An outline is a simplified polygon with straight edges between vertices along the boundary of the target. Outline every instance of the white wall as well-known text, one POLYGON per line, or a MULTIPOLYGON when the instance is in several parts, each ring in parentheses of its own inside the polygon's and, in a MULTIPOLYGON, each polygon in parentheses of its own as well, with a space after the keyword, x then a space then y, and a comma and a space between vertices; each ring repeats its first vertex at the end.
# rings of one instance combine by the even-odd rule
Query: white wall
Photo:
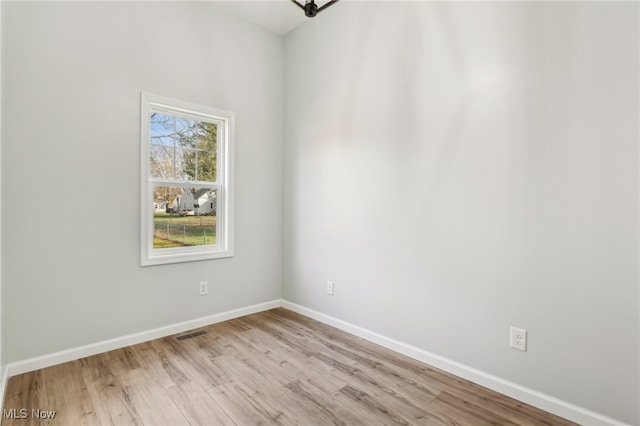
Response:
POLYGON ((291 301, 543 393, 629 423, 638 424, 639 377, 638 116, 638 4, 597 2, 473 2, 385 3, 344 2, 285 37, 285 118, 284 297, 291 301), (529 331, 529 350, 525 353, 508 348, 508 331, 511 324, 529 331), (335 297, 325 295, 325 280, 335 280, 335 297))
POLYGON ((5 328, 3 360, 8 363, 280 298, 281 294, 282 107, 283 37, 237 19, 208 2, 9 2, 4 4, 3 181, 4 258, 5 328), (236 252, 234 258, 140 268, 139 243, 140 95, 141 90, 236 112, 236 252), (209 295, 198 297, 198 281, 209 280, 209 295))

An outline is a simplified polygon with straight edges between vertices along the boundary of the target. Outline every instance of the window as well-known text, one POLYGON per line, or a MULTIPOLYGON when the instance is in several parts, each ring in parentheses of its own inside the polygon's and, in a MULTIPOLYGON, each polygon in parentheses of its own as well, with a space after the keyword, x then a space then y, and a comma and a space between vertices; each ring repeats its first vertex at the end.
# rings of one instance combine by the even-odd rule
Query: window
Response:
POLYGON ((141 142, 141 262, 142 266, 228 257, 233 255, 233 113, 150 94, 142 93, 141 142))

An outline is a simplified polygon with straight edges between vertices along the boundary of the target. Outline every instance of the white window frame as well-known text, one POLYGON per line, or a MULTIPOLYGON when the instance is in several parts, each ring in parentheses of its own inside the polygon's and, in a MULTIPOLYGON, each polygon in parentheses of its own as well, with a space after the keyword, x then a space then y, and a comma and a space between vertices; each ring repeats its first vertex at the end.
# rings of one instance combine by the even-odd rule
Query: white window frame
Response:
POLYGON ((148 93, 141 93, 141 100, 141 230, 140 234, 141 254, 141 266, 146 266, 232 257, 234 253, 234 199, 233 195, 234 133, 234 113, 211 107, 148 93), (217 136, 217 183, 199 181, 174 179, 158 179, 150 177, 150 118, 153 111, 164 112, 172 115, 216 123, 218 127, 217 136), (189 188, 213 188, 217 190, 216 201, 216 244, 195 246, 157 249, 153 248, 154 218, 154 190, 156 186, 175 186, 189 188))

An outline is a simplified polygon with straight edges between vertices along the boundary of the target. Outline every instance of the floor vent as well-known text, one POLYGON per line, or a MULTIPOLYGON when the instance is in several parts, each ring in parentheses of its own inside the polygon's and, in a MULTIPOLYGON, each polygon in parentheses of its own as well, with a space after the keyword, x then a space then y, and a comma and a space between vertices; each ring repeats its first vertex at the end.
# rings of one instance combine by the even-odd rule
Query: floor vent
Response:
POLYGON ((206 334, 206 331, 202 330, 194 332, 188 334, 176 337, 177 340, 180 341, 198 336, 205 334, 206 334))

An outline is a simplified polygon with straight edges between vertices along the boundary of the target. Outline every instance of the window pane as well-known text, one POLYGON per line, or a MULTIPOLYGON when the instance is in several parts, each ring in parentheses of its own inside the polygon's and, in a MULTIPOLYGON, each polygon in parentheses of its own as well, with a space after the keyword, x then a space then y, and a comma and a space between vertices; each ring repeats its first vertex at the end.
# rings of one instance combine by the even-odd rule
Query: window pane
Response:
POLYGON ((175 122, 174 117, 169 115, 153 112, 150 117, 150 141, 152 145, 161 145, 170 147, 174 147, 175 136, 174 138, 175 122))
POLYGON ((217 173, 216 152, 198 151, 197 154, 198 155, 197 162, 197 180, 204 181, 216 182, 217 178, 217 173))
POLYGON ((155 187, 154 196, 154 226, 153 249, 208 245, 216 245, 216 206, 217 190, 210 188, 155 187))
POLYGON ((175 172, 175 178, 183 180, 195 180, 195 170, 193 167, 193 162, 192 157, 196 156, 190 151, 186 151, 182 149, 176 149, 175 172))
POLYGON ((198 180, 216 182, 217 180, 217 132, 218 126, 212 123, 201 123, 201 132, 198 145, 199 152, 198 165, 198 180))
POLYGON ((197 151, 193 150, 180 150, 180 157, 179 168, 176 173, 181 179, 190 180, 197 180, 197 151))
POLYGON ((154 178, 159 178, 170 179, 174 178, 174 157, 175 149, 171 147, 161 146, 150 146, 150 175, 154 178))
POLYGON ((175 117, 176 123, 176 142, 178 147, 189 149, 193 149, 196 148, 198 140, 198 128, 200 123, 196 120, 179 117, 175 117))
POLYGON ((157 178, 216 182, 217 176, 217 124, 160 113, 151 113, 151 152, 150 177, 157 178))

